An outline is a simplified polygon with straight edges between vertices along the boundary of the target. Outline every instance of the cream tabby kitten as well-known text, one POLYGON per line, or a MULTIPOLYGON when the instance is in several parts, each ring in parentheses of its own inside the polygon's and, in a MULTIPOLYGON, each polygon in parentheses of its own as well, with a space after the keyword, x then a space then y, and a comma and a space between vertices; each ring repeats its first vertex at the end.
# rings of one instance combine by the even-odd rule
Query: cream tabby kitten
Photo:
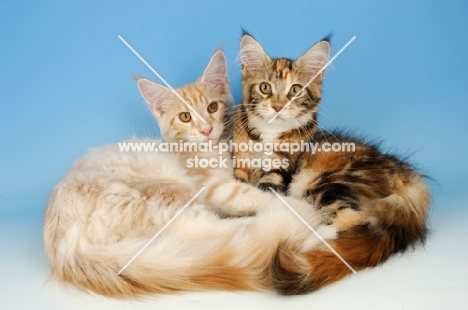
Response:
MULTIPOLYGON (((114 297, 131 297, 154 292, 172 292, 184 290, 220 289, 235 290, 253 290, 271 287, 270 264, 280 243, 288 242, 305 250, 317 245, 318 241, 302 223, 273 194, 264 192, 252 186, 234 180, 230 153, 222 154, 230 164, 225 168, 187 168, 187 159, 195 158, 219 159, 218 152, 165 153, 161 152, 121 152, 117 143, 92 150, 84 157, 76 161, 66 176, 55 187, 48 202, 44 225, 44 243, 53 278, 70 283, 80 289, 114 297), (207 187, 130 265, 119 274, 119 270, 185 205, 203 187, 207 187), (248 217, 221 218, 218 213, 225 216, 256 215, 248 217)), ((170 89, 140 77, 137 81, 139 89, 157 120, 166 141, 211 142, 215 145, 229 136, 229 112, 233 104, 228 82, 226 60, 222 51, 218 50, 213 55, 202 77, 194 83, 176 89, 177 93, 207 122, 203 123, 170 89)), ((321 221, 311 207, 304 202, 290 198, 286 199, 314 227, 321 221)), ((162 141, 133 139, 126 142, 146 142, 161 146, 162 141)), ((335 230, 328 228, 322 231, 324 237, 333 238, 335 230)))

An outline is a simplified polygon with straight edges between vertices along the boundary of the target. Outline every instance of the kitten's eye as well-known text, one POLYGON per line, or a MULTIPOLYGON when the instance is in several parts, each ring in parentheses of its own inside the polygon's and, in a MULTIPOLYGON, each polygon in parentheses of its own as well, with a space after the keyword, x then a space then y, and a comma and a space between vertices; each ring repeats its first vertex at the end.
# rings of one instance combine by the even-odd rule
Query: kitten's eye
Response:
POLYGON ((183 112, 179 114, 179 117, 182 122, 189 122, 191 120, 191 116, 189 112, 183 112))
POLYGON ((296 84, 295 84, 290 88, 289 95, 292 96, 300 95, 300 93, 299 93, 302 88, 300 85, 296 84))
POLYGON ((207 110, 209 113, 213 113, 217 111, 218 109, 218 104, 217 102, 214 102, 210 103, 207 109, 207 110))
POLYGON ((262 93, 267 95, 271 93, 271 85, 267 83, 263 83, 259 85, 260 89, 260 90, 262 93))

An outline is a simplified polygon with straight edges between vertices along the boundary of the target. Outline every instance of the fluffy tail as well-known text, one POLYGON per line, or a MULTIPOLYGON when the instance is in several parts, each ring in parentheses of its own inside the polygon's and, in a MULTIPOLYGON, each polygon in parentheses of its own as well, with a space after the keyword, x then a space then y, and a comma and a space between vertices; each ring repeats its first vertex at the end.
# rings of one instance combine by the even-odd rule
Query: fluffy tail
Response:
MULTIPOLYGON (((369 202, 369 209, 374 211, 373 217, 362 213, 358 224, 352 226, 345 230, 338 232, 338 238, 328 242, 344 260, 356 270, 360 270, 378 265, 384 262, 394 253, 401 253, 425 241, 427 232, 426 223, 427 212, 430 202, 429 192, 421 177, 416 176, 412 183, 406 186, 405 191, 377 201, 369 202)), ((288 242, 282 242, 272 260, 270 269, 273 285, 278 292, 285 295, 301 294, 313 291, 347 276, 351 271, 338 257, 325 246, 321 246, 305 253, 298 251, 288 242)))
POLYGON ((131 264, 119 276, 117 272, 135 253, 135 246, 128 246, 126 252, 124 245, 115 256, 104 253, 98 256, 81 253, 77 253, 74 265, 66 266, 69 268, 60 269, 59 278, 72 282, 80 288, 93 291, 99 294, 114 297, 130 297, 158 292, 169 293, 184 290, 225 289, 230 290, 251 290, 257 288, 253 283, 259 283, 251 278, 245 268, 234 266, 229 253, 218 254, 214 253, 202 253, 198 250, 198 255, 194 255, 192 250, 189 258, 181 253, 177 253, 161 255, 161 251, 149 248, 131 264))
MULTIPOLYGON (((60 281, 70 283, 84 291, 91 291, 101 295, 121 298, 136 297, 152 293, 168 293, 180 291, 187 291, 213 289, 238 290, 257 290, 263 288, 266 280, 265 271, 256 273, 252 271, 247 258, 244 264, 238 262, 233 252, 229 248, 229 240, 208 240, 184 242, 173 238, 166 238, 162 236, 162 242, 155 242, 143 251, 122 273, 118 274, 119 270, 145 245, 148 240, 124 240, 109 246, 93 246, 81 243, 75 246, 66 242, 61 242, 55 246, 54 250, 48 252, 52 276, 60 281)), ((62 240, 72 239, 66 237, 62 240)))
MULTIPOLYGON (((250 234, 245 231, 250 225, 238 225, 234 222, 221 227, 227 232, 216 233, 216 228, 211 235, 190 236, 204 231, 195 227, 181 228, 199 223, 205 227, 203 220, 189 222, 181 216, 148 246, 122 273, 118 274, 121 269, 150 239, 155 233, 132 235, 132 229, 112 240, 101 240, 99 230, 87 231, 87 226, 66 218, 72 214, 74 218, 79 217, 72 212, 77 208, 58 208, 56 200, 57 190, 52 195, 47 211, 44 227, 44 243, 51 269, 51 277, 63 282, 72 284, 79 289, 117 298, 129 298, 156 293, 169 293, 173 292, 214 289, 233 290, 258 290, 267 286, 268 264, 276 247, 269 247, 269 256, 264 254, 260 248, 252 253, 251 248, 258 247, 258 240, 251 241, 250 234)), ((189 214, 194 209, 186 209, 183 214, 189 214)))
MULTIPOLYGON (((44 239, 46 251, 50 263, 52 276, 62 282, 67 282, 83 290, 117 298, 130 298, 155 293, 165 293, 211 289, 236 291, 243 290, 256 290, 271 288, 271 276, 268 271, 271 261, 280 241, 294 239, 296 244, 302 244, 306 241, 314 247, 319 243, 310 232, 282 202, 278 200, 277 204, 264 208, 254 217, 242 219, 233 219, 217 220, 211 228, 202 218, 195 220, 196 206, 187 209, 119 275, 119 271, 148 241, 153 234, 147 234, 145 238, 125 235, 119 240, 105 244, 99 244, 99 237, 92 235, 93 244, 89 241, 79 224, 67 225, 64 219, 67 215, 63 208, 54 208, 56 194, 53 193, 47 212, 44 228, 44 239), (201 225, 200 230, 194 229, 201 225)), ((292 205, 307 219, 310 225, 315 226, 319 223, 320 219, 305 202, 295 202, 290 198, 284 198, 292 205)), ((327 237, 334 236, 334 229, 327 237)))

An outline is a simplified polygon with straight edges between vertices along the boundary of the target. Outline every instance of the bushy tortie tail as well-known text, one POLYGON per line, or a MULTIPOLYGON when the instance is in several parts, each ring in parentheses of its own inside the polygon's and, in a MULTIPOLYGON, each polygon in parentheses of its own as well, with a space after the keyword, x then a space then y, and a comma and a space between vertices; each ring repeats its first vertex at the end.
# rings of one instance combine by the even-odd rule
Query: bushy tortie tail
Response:
MULTIPOLYGON (((427 213, 430 203, 430 195, 423 176, 416 171, 408 164, 392 155, 384 154, 375 146, 338 134, 317 134, 313 141, 320 143, 351 143, 355 149, 315 153, 317 154, 304 153, 300 159, 296 173, 290 187, 290 194, 295 197, 304 197, 325 216, 323 221, 337 227, 338 238, 328 242, 344 260, 356 270, 361 270, 367 267, 374 267, 386 261, 392 254, 401 253, 425 241, 427 231, 426 224, 427 213)), ((334 253, 324 246, 302 253, 287 243, 281 243, 272 261, 270 270, 274 286, 279 293, 287 295, 304 293, 316 290, 328 284, 341 279, 352 272, 334 253)))

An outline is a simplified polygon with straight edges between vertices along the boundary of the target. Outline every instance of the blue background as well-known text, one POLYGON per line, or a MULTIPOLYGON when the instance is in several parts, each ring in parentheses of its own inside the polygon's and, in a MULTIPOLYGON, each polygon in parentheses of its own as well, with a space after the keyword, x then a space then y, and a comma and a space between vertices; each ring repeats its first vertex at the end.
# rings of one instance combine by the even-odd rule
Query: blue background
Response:
POLYGON ((229 64, 229 75, 236 103, 241 99, 240 68, 237 56, 242 26, 256 37, 270 56, 297 58, 318 40, 333 31, 332 56, 355 34, 358 38, 338 57, 326 74, 320 118, 323 128, 347 128, 363 135, 384 141, 383 148, 411 158, 411 162, 432 178, 430 182, 434 198, 431 221, 435 233, 466 215, 465 207, 468 196, 466 185, 468 149, 466 119, 468 115, 468 3, 464 1, 228 1, 82 1, 78 4, 66 1, 1 1, 0 6, 0 215, 4 227, 29 227, 34 238, 29 243, 42 258, 41 224, 48 197, 54 185, 63 177, 74 160, 83 155, 89 148, 125 139, 131 136, 158 136, 158 128, 138 91, 132 75, 137 74, 158 81, 157 77, 116 37, 120 34, 174 87, 193 81, 200 76, 214 50, 223 45, 229 64))

